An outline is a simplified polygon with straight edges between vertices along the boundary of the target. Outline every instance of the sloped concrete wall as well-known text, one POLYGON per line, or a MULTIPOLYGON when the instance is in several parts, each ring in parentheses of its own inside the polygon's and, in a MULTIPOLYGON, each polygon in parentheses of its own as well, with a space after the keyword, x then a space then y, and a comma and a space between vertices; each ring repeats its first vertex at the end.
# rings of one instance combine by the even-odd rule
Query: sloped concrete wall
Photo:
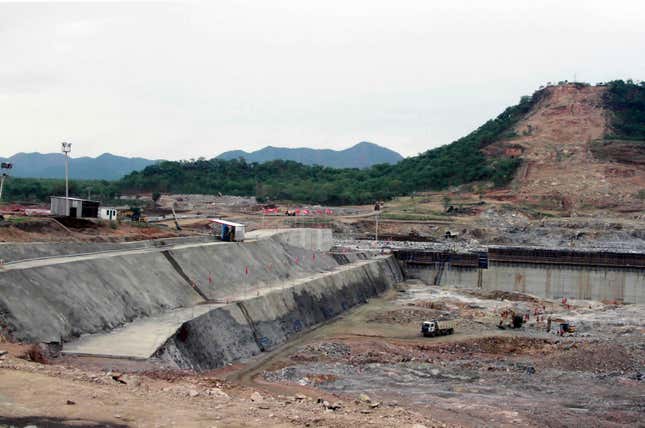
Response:
POLYGON ((142 248, 148 248, 159 247, 170 245, 206 242, 212 242, 215 238, 207 236, 192 236, 190 237, 166 238, 152 240, 148 240, 125 242, 91 242, 87 243, 79 242, 40 242, 18 243, 0 243, 0 257, 5 263, 28 259, 51 257, 58 257, 68 255, 119 250, 124 251, 142 248))
POLYGON ((212 310, 205 314, 182 325, 178 330, 157 352, 154 356, 176 367, 197 370, 213 367, 221 367, 227 362, 250 357, 261 352, 254 337, 254 332, 239 308, 236 304, 229 304, 224 307, 212 310))
POLYGON ((295 228, 291 229, 259 230, 250 232, 246 235, 248 239, 260 239, 270 237, 288 245, 315 251, 329 251, 333 245, 332 233, 331 229, 295 228))
POLYGON ((0 333, 19 341, 44 342, 68 340, 81 334, 107 331, 140 317, 152 316, 167 310, 194 305, 207 299, 224 299, 234 296, 238 298, 247 292, 249 296, 258 289, 333 269, 339 264, 330 255, 291 245, 284 242, 303 243, 301 236, 311 233, 313 238, 304 240, 304 246, 317 247, 319 236, 326 236, 318 230, 294 230, 280 233, 279 240, 270 234, 268 238, 241 243, 219 243, 124 255, 104 254, 98 258, 25 268, 0 269, 0 333), (292 240, 284 238, 292 232, 299 238, 292 240), (193 290, 192 282, 200 292, 193 290))
POLYGON ((376 296, 403 279, 400 267, 393 257, 387 256, 373 260, 356 262, 352 265, 346 265, 336 271, 319 275, 312 279, 282 290, 277 290, 265 295, 215 309, 206 314, 185 323, 156 353, 156 357, 176 367, 198 370, 209 370, 237 360, 247 358, 286 342, 290 337, 315 325, 330 319, 352 307, 366 302, 368 298, 376 296))
POLYGON ((146 253, 133 256, 120 256, 44 266, 35 268, 0 271, 0 326, 7 328, 10 337, 20 341, 37 342, 48 342, 66 339, 85 333, 92 333, 112 329, 138 317, 154 315, 164 310, 193 305, 202 300, 198 294, 193 291, 160 253, 146 253))
POLYGON ((168 251, 183 269, 187 276, 194 281, 209 299, 225 299, 240 293, 250 293, 275 283, 305 277, 314 273, 327 271, 337 266, 337 261, 328 254, 287 244, 281 239, 268 238, 254 241, 204 247, 194 247, 168 251))

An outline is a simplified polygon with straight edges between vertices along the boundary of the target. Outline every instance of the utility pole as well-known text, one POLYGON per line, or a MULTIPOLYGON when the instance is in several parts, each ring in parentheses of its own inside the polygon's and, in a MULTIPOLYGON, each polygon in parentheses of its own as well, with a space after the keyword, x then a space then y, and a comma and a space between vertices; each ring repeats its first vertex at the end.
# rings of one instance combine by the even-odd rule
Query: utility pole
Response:
POLYGON ((69 216, 69 189, 68 185, 69 167, 69 154, 71 151, 71 143, 62 142, 62 151, 65 156, 65 181, 66 203, 66 216, 69 216))

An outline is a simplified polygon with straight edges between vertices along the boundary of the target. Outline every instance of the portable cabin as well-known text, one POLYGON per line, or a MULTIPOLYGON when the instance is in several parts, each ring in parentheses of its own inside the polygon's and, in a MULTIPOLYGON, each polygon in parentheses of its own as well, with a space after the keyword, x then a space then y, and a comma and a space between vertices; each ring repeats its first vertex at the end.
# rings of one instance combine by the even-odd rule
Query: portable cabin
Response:
POLYGON ((245 225, 221 219, 208 219, 212 223, 215 230, 215 234, 223 241, 235 241, 240 242, 244 240, 245 232, 245 225))
POLYGON ((119 213, 118 209, 114 207, 100 207, 99 216, 99 218, 106 220, 112 221, 116 221, 119 213))
POLYGON ((64 216, 78 218, 97 218, 98 216, 100 202, 85 199, 75 198, 67 198, 63 196, 51 196, 51 214, 55 216, 64 216))

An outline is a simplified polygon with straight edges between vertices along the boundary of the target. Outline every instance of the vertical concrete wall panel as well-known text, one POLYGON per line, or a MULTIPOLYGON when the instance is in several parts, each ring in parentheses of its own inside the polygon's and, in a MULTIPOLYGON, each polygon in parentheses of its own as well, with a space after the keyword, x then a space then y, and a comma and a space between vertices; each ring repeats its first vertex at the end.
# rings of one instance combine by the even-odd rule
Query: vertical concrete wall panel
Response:
MULTIPOLYGON (((623 301, 627 303, 645 303, 645 269, 563 265, 550 265, 504 262, 489 262, 489 269, 483 269, 481 285, 484 289, 525 292, 539 296, 557 299, 564 297, 590 300, 623 301)), ((407 277, 421 280, 429 284, 434 284, 435 278, 440 277, 439 285, 455 287, 474 288, 478 287, 478 268, 444 266, 443 273, 438 265, 409 264, 401 262, 407 277)))

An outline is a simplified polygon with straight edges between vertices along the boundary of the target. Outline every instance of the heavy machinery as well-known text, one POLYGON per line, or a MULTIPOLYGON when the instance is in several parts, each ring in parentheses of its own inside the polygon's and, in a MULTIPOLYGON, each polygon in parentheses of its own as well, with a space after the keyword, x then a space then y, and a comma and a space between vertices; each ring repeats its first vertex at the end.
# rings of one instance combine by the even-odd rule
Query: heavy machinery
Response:
POLYGON ((147 218, 143 214, 143 209, 139 207, 132 206, 125 210, 120 210, 118 214, 119 218, 123 220, 128 220, 134 222, 147 222, 147 218))
POLYGON ((429 321, 423 321, 421 328, 421 332, 424 337, 432 337, 436 336, 453 334, 456 323, 454 320, 433 320, 429 321))
POLYGON ((503 324, 506 319, 509 319, 509 323, 507 327, 510 328, 517 329, 521 328, 524 322, 524 318, 522 315, 516 314, 514 310, 510 309, 511 310, 506 310, 502 312, 500 320, 498 326, 499 329, 505 329, 503 324))

